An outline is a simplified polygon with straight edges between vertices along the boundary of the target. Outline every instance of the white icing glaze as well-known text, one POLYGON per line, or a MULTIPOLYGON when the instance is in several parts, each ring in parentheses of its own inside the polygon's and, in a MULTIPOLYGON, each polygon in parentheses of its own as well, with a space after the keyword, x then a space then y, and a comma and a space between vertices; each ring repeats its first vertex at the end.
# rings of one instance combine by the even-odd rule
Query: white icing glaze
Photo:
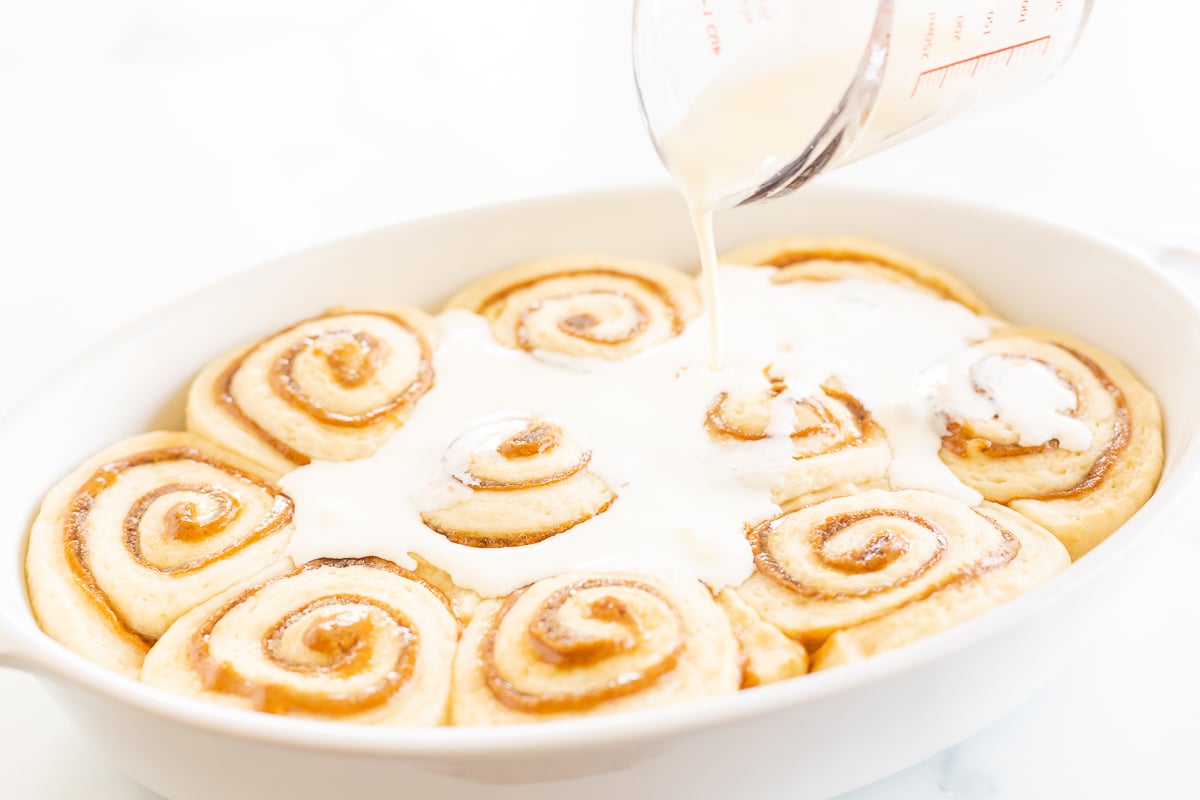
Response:
POLYGON ((1087 450, 1092 442, 1092 435, 1087 425, 1072 415, 1077 409, 1078 399, 1071 387, 1049 366, 1032 360, 1008 358, 998 354, 982 355, 969 349, 950 362, 932 367, 922 379, 932 407, 951 419, 995 419, 1007 425, 1017 435, 1020 446, 1037 446, 1056 438, 1063 449, 1079 452, 1087 450))
MULTIPOLYGON (((488 595, 504 594, 531 581, 574 569, 615 569, 696 576, 715 588, 742 583, 753 567, 743 528, 776 513, 770 489, 792 460, 790 399, 800 400, 832 375, 856 396, 886 431, 894 455, 888 478, 893 487, 931 489, 975 505, 983 498, 956 479, 940 460, 942 411, 978 409, 979 398, 960 398, 967 347, 987 335, 990 324, 958 305, 895 285, 857 282, 770 285, 770 269, 718 268, 712 225, 713 210, 736 204, 794 157, 821 129, 845 91, 862 54, 858 47, 820 52, 777 47, 778 52, 755 52, 702 90, 676 128, 659 137, 659 148, 691 210, 702 266, 706 312, 673 341, 624 362, 611 363, 505 351, 490 340, 483 321, 460 312, 440 317, 447 336, 435 356, 436 384, 403 428, 371 459, 344 464, 312 464, 285 477, 283 486, 297 500, 297 531, 290 546, 293 557, 380 555, 405 563, 413 551, 451 574, 456 583, 488 595), (504 549, 475 549, 453 544, 422 525, 418 512, 470 493, 451 478, 473 455, 463 442, 490 442, 531 416, 555 421, 592 452, 590 466, 619 495, 609 510, 543 542, 504 549), (763 387, 767 365, 789 388, 774 400, 766 439, 746 442, 714 442, 703 427, 705 411, 717 394, 763 387)), ((1024 368, 1003 365, 974 375, 988 385, 988 408, 1025 437, 1060 435, 1067 447, 1082 441, 1076 422, 1065 414, 1060 388, 1024 368)), ((893 90, 885 93, 861 132, 866 151, 923 119, 933 120, 937 100, 893 90)), ((891 84, 907 81, 921 48, 910 45, 893 57, 891 84)), ((896 42, 917 45, 915 28, 900 34, 896 42)), ((832 13, 857 14, 850 6, 832 13)))
POLYGON ((661 136, 659 150, 681 191, 694 207, 727 207, 734 204, 790 163, 819 132, 851 82, 862 53, 849 49, 801 64, 768 71, 732 70, 702 91, 678 126, 661 136))
POLYGON ((709 316, 712 367, 722 367, 724 343, 721 306, 716 275, 717 257, 713 231, 713 210, 732 206, 789 163, 803 145, 815 137, 850 82, 859 60, 859 54, 847 49, 794 66, 762 70, 763 64, 779 63, 767 54, 757 54, 754 63, 735 64, 698 95, 677 127, 664 134, 658 142, 660 152, 688 206, 696 235, 702 270, 702 289, 709 316))
POLYGON ((833 375, 883 424, 897 457, 890 478, 896 487, 931 488, 974 503, 979 496, 959 483, 936 456, 940 442, 925 387, 916 380, 932 365, 955 357, 989 332, 988 323, 959 305, 897 285, 857 281, 773 284, 769 268, 722 267, 718 276, 730 333, 722 370, 710 369, 706 318, 695 319, 676 339, 625 361, 610 362, 513 351, 494 343, 484 319, 460 310, 439 316, 445 339, 434 354, 436 382, 409 419, 371 458, 353 462, 316 462, 285 476, 282 487, 296 500, 296 531, 288 551, 299 563, 317 557, 381 556, 410 566, 413 552, 450 573, 457 584, 490 596, 503 594, 534 580, 574 569, 615 569, 696 576, 715 588, 741 583, 753 570, 743 528, 779 512, 769 492, 792 459, 790 399, 800 399, 833 375), (473 548, 452 543, 423 524, 419 513, 467 491, 449 478, 465 464, 464 441, 489 449, 514 416, 553 420, 592 454, 588 468, 605 480, 618 497, 606 512, 537 544, 504 548, 473 548), (766 365, 787 381, 789 390, 775 400, 767 439, 743 442, 714 442, 703 425, 707 408, 717 394, 764 387, 766 365), (477 436, 462 436, 481 425, 489 429, 477 436))
POLYGON ((713 228, 713 214, 710 206, 705 203, 698 204, 697 197, 684 193, 688 203, 697 240, 701 266, 701 291, 705 308, 709 321, 710 351, 710 366, 715 369, 720 369, 724 364, 724 347, 722 317, 722 307, 718 275, 718 261, 713 228))

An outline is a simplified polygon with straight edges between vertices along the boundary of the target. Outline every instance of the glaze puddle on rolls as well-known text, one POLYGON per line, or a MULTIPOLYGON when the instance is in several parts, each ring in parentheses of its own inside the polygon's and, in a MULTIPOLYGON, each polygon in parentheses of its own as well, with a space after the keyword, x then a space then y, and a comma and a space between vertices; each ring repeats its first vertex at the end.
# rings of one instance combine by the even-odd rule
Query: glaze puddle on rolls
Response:
POLYGON ((395 305, 327 311, 218 358, 199 372, 188 397, 188 433, 148 433, 97 454, 50 491, 31 531, 26 570, 32 608, 46 633, 98 663, 160 687, 238 708, 336 721, 393 725, 494 725, 613 713, 702 699, 857 661, 981 614, 1065 569, 1129 518, 1153 492, 1163 465, 1162 424, 1156 399, 1118 360, 1064 334, 1002 322, 972 289, 946 270, 883 245, 854 238, 787 237, 747 245, 724 257, 719 277, 727 335, 721 369, 710 368, 708 323, 695 277, 663 264, 591 254, 558 256, 504 269, 459 291, 438 315, 395 305))

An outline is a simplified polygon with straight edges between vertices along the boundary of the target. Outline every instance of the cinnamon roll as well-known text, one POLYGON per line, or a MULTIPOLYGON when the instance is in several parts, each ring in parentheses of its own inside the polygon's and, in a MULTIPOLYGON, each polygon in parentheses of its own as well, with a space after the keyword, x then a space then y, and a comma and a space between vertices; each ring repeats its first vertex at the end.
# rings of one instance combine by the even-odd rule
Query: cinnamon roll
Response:
POLYGON ((230 353, 208 365, 195 379, 188 397, 187 428, 282 473, 313 460, 346 461, 368 456, 398 427, 433 383, 432 351, 437 339, 434 322, 422 312, 408 308, 352 310, 336 309, 324 315, 295 324, 248 347, 230 353))
POLYGON ((25 565, 31 603, 40 626, 51 636, 92 661, 135 676, 149 647, 180 614, 281 559, 291 531, 294 504, 257 466, 202 439, 186 433, 149 433, 121 442, 88 460, 50 490, 32 527, 25 565))
POLYGON ((332 721, 413 726, 526 723, 661 707, 730 693, 863 659, 980 615, 1050 578, 1128 519, 1151 496, 1163 467, 1162 417, 1154 396, 1115 358, 1061 334, 982 318, 989 310, 969 286, 934 265, 862 239, 783 237, 725 253, 723 261, 775 268, 727 270, 732 319, 745 327, 725 370, 704 368, 701 339, 682 333, 701 310, 695 278, 656 263, 590 255, 540 259, 479 280, 453 297, 439 321, 411 308, 338 309, 297 323, 207 365, 189 388, 186 433, 146 433, 97 454, 51 489, 31 530, 25 569, 32 609, 45 632, 89 659, 156 686, 234 708, 332 721), (944 491, 891 490, 890 480, 944 491))
POLYGON ((830 499, 783 514, 752 529, 748 534, 757 572, 735 591, 748 605, 795 640, 816 651, 813 667, 818 669, 903 644, 991 608, 1057 573, 1070 563, 1065 549, 1049 532, 1002 506, 986 503, 976 509, 939 494, 915 490, 893 491, 874 490, 847 497, 830 499))
POLYGON ((171 626, 146 657, 141 679, 150 685, 228 705, 276 714, 389 725, 438 725, 445 721, 452 663, 459 625, 441 593, 412 574, 381 558, 320 559, 298 567, 280 565, 192 610, 171 626))
POLYGON ((1057 535, 1074 559, 1084 554, 1129 518, 1151 496, 1163 468, 1162 418, 1156 399, 1136 377, 1115 358, 1070 337, 1043 329, 1017 327, 997 330, 992 337, 969 350, 965 372, 973 394, 987 400, 995 392, 988 375, 996 369, 1020 369, 1041 372, 1046 381, 1058 388, 1062 399, 1058 412, 1068 419, 1072 441, 1041 437, 1027 442, 994 414, 979 418, 962 415, 962 409, 944 408, 946 431, 940 456, 962 482, 979 491, 988 500, 1005 504, 1057 535))
POLYGON ((440 592, 446 599, 454 616, 464 624, 470 621, 482 599, 478 592, 458 586, 453 580, 449 573, 437 567, 427 560, 414 553, 408 553, 409 557, 415 561, 416 566, 412 571, 417 578, 440 592))
POLYGON ((794 461, 774 490, 774 501, 785 508, 812 501, 828 494, 848 494, 864 488, 886 487, 886 475, 892 456, 883 431, 860 402, 833 377, 816 391, 798 400, 779 397, 787 391, 786 383, 765 373, 768 385, 760 390, 718 394, 706 413, 705 426, 714 439, 733 442, 762 440, 768 436, 772 404, 782 399, 790 404, 794 421, 789 434, 794 444, 794 461))
POLYGON ((474 426, 451 445, 445 459, 449 482, 441 503, 421 515, 426 525, 455 543, 475 547, 508 547, 532 544, 568 530, 607 509, 617 497, 604 480, 588 470, 590 454, 558 424, 545 420, 510 416, 474 426))
POLYGON ((889 282, 920 290, 960 304, 978 314, 990 314, 988 307, 972 288, 953 275, 930 263, 870 240, 852 237, 824 237, 786 236, 752 243, 722 254, 719 260, 724 264, 774 267, 777 271, 774 278, 775 282, 809 281, 818 282, 856 278, 889 282))
POLYGON ((667 266, 649 262, 593 255, 550 257, 502 271, 479 280, 454 296, 445 308, 466 310, 485 316, 497 341, 507 346, 528 351, 547 351, 559 354, 606 359, 622 359, 665 342, 680 333, 686 323, 700 313, 700 300, 694 279, 667 266))
POLYGON ((809 661, 807 652, 802 646, 785 636, 779 629, 765 621, 731 589, 724 589, 717 596, 717 601, 728 617, 743 654, 743 667, 742 688, 748 688, 802 675, 808 671, 809 661))
POLYGON ((654 577, 619 573, 577 573, 541 580, 503 600, 486 600, 465 631, 455 662, 451 716, 454 724, 469 725, 534 722, 564 717, 657 707, 736 691, 742 682, 742 658, 730 625, 706 587, 695 579, 654 577))

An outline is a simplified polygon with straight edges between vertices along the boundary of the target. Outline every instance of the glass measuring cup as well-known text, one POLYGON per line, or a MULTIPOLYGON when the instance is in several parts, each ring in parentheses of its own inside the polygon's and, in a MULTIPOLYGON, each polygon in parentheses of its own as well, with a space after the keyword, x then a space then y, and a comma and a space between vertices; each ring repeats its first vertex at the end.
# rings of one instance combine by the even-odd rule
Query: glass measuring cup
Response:
POLYGON ((788 193, 820 173, 907 139, 964 111, 1011 96, 1048 78, 1069 55, 1090 14, 1091 0, 663 0, 636 0, 634 16, 634 67, 643 113, 660 156, 693 203, 726 208, 788 193))

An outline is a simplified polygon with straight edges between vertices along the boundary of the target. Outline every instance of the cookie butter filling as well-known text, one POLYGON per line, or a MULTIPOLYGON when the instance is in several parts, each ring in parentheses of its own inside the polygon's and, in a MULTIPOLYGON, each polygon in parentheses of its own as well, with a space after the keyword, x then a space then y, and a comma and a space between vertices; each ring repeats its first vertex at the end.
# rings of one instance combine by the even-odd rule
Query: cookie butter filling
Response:
MULTIPOLYGON (((834 382, 884 429, 894 457, 888 477, 895 487, 932 489, 975 504, 981 496, 958 481, 938 457, 942 431, 923 377, 935 365, 949 365, 990 332, 989 321, 952 302, 904 286, 866 281, 776 283, 769 269, 725 266, 720 275, 730 333, 723 369, 710 369, 707 319, 695 318, 675 337, 624 360, 573 357, 537 350, 522 352, 496 343, 484 318, 461 310, 441 314, 442 341, 434 354, 435 383, 405 423, 372 457, 350 462, 315 462, 288 474, 281 484, 297 503, 296 531, 288 550, 297 564, 319 557, 381 556, 411 567, 414 553, 449 573, 456 584, 493 597, 568 570, 618 570, 696 576, 715 588, 740 584, 754 569, 744 530, 780 513, 780 481, 799 454, 795 432, 812 426, 799 415, 834 382), (712 436, 713 398, 759 397, 754 436, 712 436)), ((1036 394, 1024 411, 1050 419, 1061 417, 1062 398, 1054 392, 1036 394)))

